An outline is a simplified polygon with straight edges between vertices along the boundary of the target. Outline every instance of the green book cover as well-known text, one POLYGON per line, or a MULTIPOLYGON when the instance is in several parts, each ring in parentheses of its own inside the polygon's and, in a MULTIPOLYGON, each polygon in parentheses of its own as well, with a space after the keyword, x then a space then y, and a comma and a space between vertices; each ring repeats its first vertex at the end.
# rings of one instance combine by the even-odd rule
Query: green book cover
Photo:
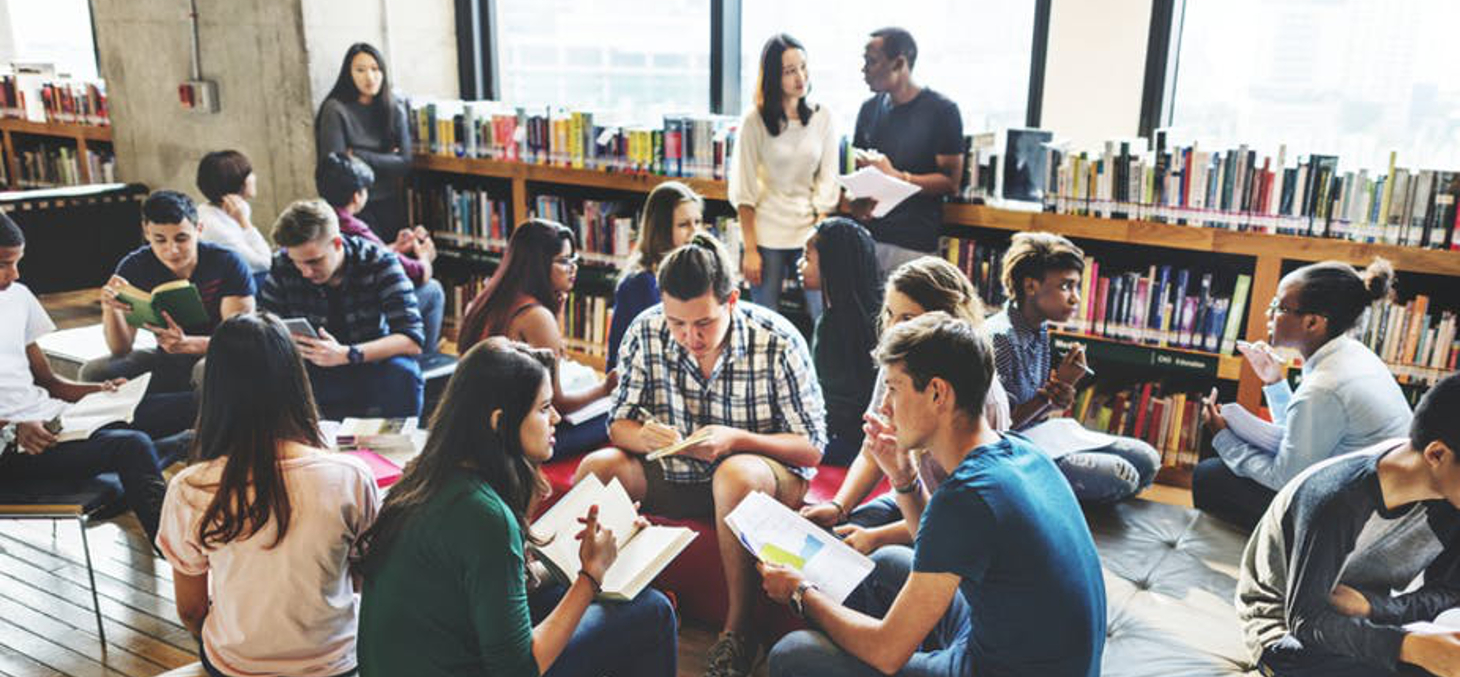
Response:
POLYGON ((1222 354, 1231 354, 1235 349, 1239 331, 1246 311, 1246 305, 1250 294, 1251 276, 1243 274, 1237 277, 1220 348, 1222 354))
POLYGON ((186 279, 160 284, 149 293, 129 285, 118 292, 118 299, 132 308, 124 315, 128 324, 134 327, 153 326, 166 327, 167 323, 162 313, 167 312, 177 324, 184 328, 206 325, 209 319, 198 289, 186 279))

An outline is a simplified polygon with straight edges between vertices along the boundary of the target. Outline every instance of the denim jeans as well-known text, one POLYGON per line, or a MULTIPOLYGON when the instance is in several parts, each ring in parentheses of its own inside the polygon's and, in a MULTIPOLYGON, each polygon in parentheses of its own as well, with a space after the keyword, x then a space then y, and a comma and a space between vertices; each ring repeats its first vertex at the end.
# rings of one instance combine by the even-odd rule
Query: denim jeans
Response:
POLYGON ((149 394, 177 392, 197 389, 201 386, 204 364, 203 356, 197 355, 170 354, 155 348, 133 350, 121 357, 102 357, 91 360, 82 365, 78 375, 80 380, 88 382, 98 382, 119 378, 133 379, 147 373, 153 374, 147 390, 149 394))
POLYGON ((565 419, 559 423, 555 430, 556 443, 554 449, 554 458, 564 458, 595 450, 607 444, 609 440, 608 429, 608 412, 576 425, 569 424, 565 419))
POLYGON ((1348 657, 1318 649, 1306 648, 1290 635, 1264 649, 1258 663, 1258 672, 1269 677, 1423 677, 1431 674, 1416 666, 1401 663, 1397 671, 1384 670, 1348 657))
MULTIPOLYGON (((768 656, 769 674, 773 677, 799 677, 826 676, 879 677, 882 673, 839 647, 822 632, 811 630, 800 630, 788 634, 775 644, 768 656)), ((949 607, 919 648, 896 674, 903 677, 961 677, 972 673, 971 659, 964 640, 971 629, 969 606, 960 592, 955 592, 949 607)), ((846 600, 845 606, 877 618, 884 617, 903 586, 912 568, 913 550, 905 546, 886 546, 873 552, 874 570, 846 600)))
POLYGON ((424 334, 425 342, 422 348, 422 357, 438 352, 444 313, 445 293, 439 280, 431 279, 415 288, 419 309, 424 325, 424 334))
POLYGON ((155 539, 166 486, 160 471, 157 451, 151 438, 143 432, 119 428, 106 428, 96 432, 86 439, 58 444, 39 454, 6 453, 0 460, 0 475, 12 479, 35 480, 60 480, 91 477, 111 471, 117 474, 124 490, 126 502, 141 524, 150 542, 155 539))
POLYGON ((864 528, 872 528, 892 523, 903 518, 900 507, 896 503, 895 496, 889 491, 853 509, 848 516, 847 522, 864 528))
POLYGON ((1078 500, 1084 503, 1109 503, 1129 498, 1153 484, 1160 462, 1160 454, 1147 443, 1139 439, 1117 436, 1112 444, 1102 449, 1074 453, 1057 459, 1056 464, 1069 482, 1078 500))
MULTIPOLYGON (((663 593, 647 587, 635 599, 625 602, 594 602, 589 606, 562 652, 542 677, 673 677, 677 670, 677 621, 673 607, 663 593)), ((528 599, 533 625, 538 624, 553 610, 566 592, 563 585, 549 585, 530 593, 528 599)))
MULTIPOLYGON (((783 282, 787 279, 798 275, 797 263, 802 253, 802 249, 773 249, 757 246, 762 258, 762 280, 760 285, 752 285, 751 292, 752 302, 780 313, 779 303, 782 291, 783 282)), ((806 308, 813 322, 820 317, 823 305, 821 291, 805 290, 806 308)))
POLYGON ((822 465, 848 466, 856 457, 860 451, 864 438, 863 432, 859 428, 854 434, 844 433, 829 433, 829 438, 821 461, 822 465))
POLYGON ((320 414, 323 419, 338 420, 348 417, 383 417, 392 418, 418 416, 423 408, 424 386, 419 366, 412 356, 399 355, 388 359, 369 363, 323 368, 308 363, 307 368, 320 414))
POLYGON ((1195 508, 1250 531, 1254 528, 1277 493, 1252 479, 1236 475, 1219 456, 1200 461, 1192 474, 1192 497, 1195 508))

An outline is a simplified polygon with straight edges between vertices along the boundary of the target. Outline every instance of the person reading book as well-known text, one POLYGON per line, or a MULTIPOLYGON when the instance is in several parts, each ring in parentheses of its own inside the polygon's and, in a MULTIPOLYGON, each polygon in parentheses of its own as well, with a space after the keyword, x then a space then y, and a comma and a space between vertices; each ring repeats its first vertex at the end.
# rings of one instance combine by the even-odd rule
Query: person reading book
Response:
POLYGON ((1396 677, 1400 675, 1460 675, 1460 634, 1455 627, 1414 626, 1460 604, 1460 462, 1455 456, 1460 443, 1460 376, 1451 375, 1430 388, 1417 406, 1407 437, 1385 440, 1367 448, 1316 463, 1283 486, 1264 513, 1243 554, 1235 601, 1248 644, 1262 673, 1279 677, 1396 677))
POLYGON ((255 283, 244 260, 237 254, 221 246, 199 241, 201 227, 193 200, 181 193, 162 189, 149 195, 142 205, 143 231, 148 243, 125 256, 101 291, 103 329, 110 356, 84 363, 79 374, 83 380, 102 381, 118 378, 130 378, 152 372, 151 392, 171 392, 194 389, 202 372, 200 361, 206 351, 212 330, 225 319, 255 309, 255 283), (157 348, 133 349, 137 328, 126 319, 133 306, 120 298, 130 287, 146 292, 162 285, 185 280, 195 288, 205 314, 185 326, 176 318, 163 314, 164 324, 140 327, 155 333, 157 348))
POLYGON ((274 252, 260 231, 252 222, 250 200, 256 197, 257 178, 249 159, 236 149, 209 152, 200 160, 196 176, 196 185, 207 201, 197 206, 200 240, 221 246, 239 255, 247 264, 257 283, 267 274, 274 252))
POLYGON ((433 264, 437 254, 434 241, 424 227, 404 228, 398 232, 395 240, 388 244, 382 241, 369 226, 357 216, 368 202, 370 190, 374 183, 374 173, 369 165, 357 158, 340 153, 333 153, 320 160, 315 176, 316 187, 321 197, 335 209, 341 233, 358 237, 386 247, 395 253, 407 276, 414 286, 424 326, 424 343, 421 361, 438 354, 444 311, 445 293, 440 281, 433 278, 433 264))
POLYGON ((156 543, 172 568, 177 616, 199 643, 199 655, 206 673, 215 677, 259 675, 347 675, 356 669, 357 601, 349 567, 357 542, 375 518, 380 503, 375 480, 365 463, 349 455, 331 451, 321 435, 309 381, 297 349, 286 327, 271 314, 248 313, 230 318, 218 327, 208 351, 193 464, 174 476, 168 488, 156 543))
POLYGON ((366 537, 361 568, 364 576, 359 653, 363 677, 410 675, 424 677, 510 675, 670 677, 676 674, 677 642, 675 610, 663 594, 649 587, 628 602, 598 603, 593 600, 618 555, 614 532, 600 527, 597 506, 578 516, 575 548, 582 568, 567 584, 541 583, 529 574, 526 545, 546 545, 545 535, 528 528, 528 517, 549 489, 539 467, 553 455, 553 429, 559 417, 552 403, 553 353, 494 337, 465 352, 447 387, 424 449, 389 493, 380 515, 366 537))
POLYGON ((336 213, 326 202, 317 199, 296 201, 284 210, 274 226, 274 238, 281 247, 259 296, 262 307, 281 317, 307 319, 319 336, 313 337, 296 334, 322 417, 339 421, 347 417, 417 417, 422 409, 423 387, 421 372, 414 356, 420 353, 424 337, 414 289, 394 253, 373 242, 340 233, 336 213))
MULTIPOLYGON (((780 315, 740 299, 735 270, 717 239, 699 233, 689 243, 671 252, 659 266, 658 279, 664 302, 641 313, 628 330, 618 364, 623 377, 614 395, 610 432, 615 447, 588 454, 575 472, 575 481, 591 473, 606 483, 616 478, 647 513, 677 517, 714 518, 716 526, 748 493, 761 491, 790 507, 799 507, 825 444, 824 404, 807 346, 799 331, 780 315), (687 440, 699 440, 672 454, 651 461, 651 453, 687 440)), ((728 612, 720 637, 709 650, 707 676, 746 676, 758 654, 760 638, 751 624, 757 599, 754 562, 729 528, 717 528, 716 536, 728 592, 728 612)))
POLYGON ((659 303, 660 297, 655 271, 666 253, 684 244, 703 227, 704 200, 687 185, 677 181, 664 181, 650 191, 640 215, 638 240, 615 288, 605 370, 612 371, 617 365, 619 352, 625 332, 634 319, 644 310, 659 303))
POLYGON ((56 375, 36 341, 56 328, 39 301, 25 285, 19 282, 19 265, 25 253, 25 239, 22 231, 8 215, 0 213, 0 478, 23 483, 56 479, 83 478, 114 471, 121 481, 127 506, 135 515, 150 540, 156 534, 165 486, 160 470, 158 450, 148 433, 109 425, 80 441, 58 442, 60 417, 70 405, 91 393, 116 390, 122 380, 93 383, 76 382, 56 375))
MULTIPOLYGON (((745 244, 741 273, 750 286, 753 302, 779 312, 783 281, 793 274, 803 245, 822 218, 836 209, 839 192, 836 182, 840 146, 830 110, 809 101, 810 82, 805 46, 795 38, 783 33, 770 37, 762 48, 754 106, 744 112, 728 170, 728 199, 736 208, 745 244)), ((805 289, 806 309, 814 322, 821 312, 823 303, 817 290, 805 289)))
POLYGON ((925 314, 888 330, 876 351, 887 385, 881 412, 866 419, 872 455, 893 484, 902 514, 917 531, 914 547, 888 546, 873 553, 874 570, 842 605, 792 568, 766 562, 759 565, 766 595, 805 617, 815 630, 798 630, 781 639, 770 652, 769 670, 772 677, 824 675, 981 676, 1097 677, 1106 633, 1105 589, 1095 544, 1070 487, 1050 459, 1018 435, 995 432, 983 417, 984 399, 995 368, 985 336, 972 325, 939 312, 925 314), (919 481, 913 450, 925 450, 948 478, 931 494, 919 481))
POLYGON ((945 196, 956 193, 961 180, 964 162, 962 117, 957 104, 940 93, 916 83, 912 73, 919 51, 913 36, 903 28, 889 27, 873 31, 864 49, 862 75, 874 95, 862 104, 857 117, 853 143, 858 152, 856 162, 859 167, 873 167, 920 189, 879 219, 870 217, 875 204, 871 199, 854 200, 841 206, 856 219, 866 225, 877 242, 880 275, 885 276, 902 263, 937 251, 942 225, 942 203, 945 196))
MULTIPOLYGON (((500 336, 550 350, 562 360, 566 360, 566 346, 557 320, 568 294, 575 285, 581 259, 573 232, 561 224, 543 219, 529 219, 513 231, 501 264, 481 292, 467 307, 459 329, 458 347, 463 350, 488 337, 500 336)), ((561 368, 554 375, 554 405, 563 414, 575 413, 611 395, 618 380, 618 371, 610 370, 605 378, 585 386, 572 387, 564 380, 561 368)), ((575 424, 564 422, 558 428, 556 450, 561 455, 573 455, 597 448, 608 441, 608 413, 603 413, 575 424)))
POLYGON ((410 170, 412 159, 412 144, 404 105, 395 97, 383 56, 378 49, 368 43, 355 43, 347 49, 336 79, 316 115, 315 126, 317 158, 324 158, 333 153, 342 153, 361 159, 370 166, 377 181, 358 217, 373 228, 384 241, 394 241, 400 231, 409 229, 404 200, 403 180, 410 170))
MULTIPOLYGON (((831 500, 801 508, 801 515, 819 525, 831 528, 848 544, 865 555, 885 545, 912 545, 913 532, 903 520, 893 492, 888 492, 864 504, 859 505, 884 477, 864 438, 842 483, 831 500)), ((884 331, 928 312, 941 311, 981 329, 986 312, 977 291, 963 272, 942 258, 922 257, 899 266, 889 278, 881 310, 880 324, 884 331)), ((1009 399, 995 372, 991 378, 984 406, 984 418, 995 431, 1010 429, 1009 399)), ((870 398, 858 413, 858 421, 865 414, 878 414, 885 394, 885 376, 879 367, 870 398)), ((924 454, 919 466, 921 482, 931 491, 943 480, 943 474, 924 454)))
POLYGON ((1265 448, 1238 437, 1227 427, 1213 396, 1203 404, 1216 456, 1200 462, 1192 474, 1192 497, 1195 507, 1249 530, 1255 525, 1278 490, 1305 468, 1319 461, 1403 435, 1412 420, 1409 405, 1388 366, 1363 343, 1347 336, 1373 302, 1389 295, 1395 272, 1387 261, 1377 258, 1362 274, 1346 262, 1328 261, 1304 266, 1284 276, 1267 310, 1268 342, 1237 345, 1264 385, 1263 392, 1274 423, 1283 429, 1277 449, 1265 448), (1295 391, 1286 379, 1287 369, 1274 347, 1294 348, 1303 358, 1301 382, 1295 391))
MULTIPOLYGON (((1001 381, 1008 390, 1015 430, 1039 423, 1049 412, 1068 410, 1075 398, 1074 384, 1087 373, 1083 349, 1070 350, 1056 367, 1052 363, 1049 323, 1063 323, 1073 317, 1080 304, 1080 285, 1084 270, 1084 252, 1064 237, 1048 233, 1015 233, 1004 256, 1002 284, 1009 299, 1002 311, 989 319, 987 327, 991 337, 1001 381)), ((1160 454, 1145 441, 1117 435, 1108 446, 1062 455, 1055 461, 1082 502, 1107 503, 1132 497, 1152 484, 1160 465, 1160 454)))

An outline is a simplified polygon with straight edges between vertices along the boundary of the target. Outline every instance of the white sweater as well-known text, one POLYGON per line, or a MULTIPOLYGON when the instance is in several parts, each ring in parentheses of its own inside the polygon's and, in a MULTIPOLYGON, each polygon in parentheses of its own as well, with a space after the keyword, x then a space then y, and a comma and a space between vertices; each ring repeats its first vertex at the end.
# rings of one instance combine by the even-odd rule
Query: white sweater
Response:
POLYGON ((272 260, 273 250, 257 228, 245 228, 239 224, 221 208, 208 203, 204 203, 197 206, 199 226, 201 227, 200 240, 221 246, 233 251, 243 258, 253 273, 265 272, 269 270, 272 260))
POLYGON ((753 107, 744 114, 729 171, 728 198, 732 205, 753 207, 756 211, 755 230, 758 246, 774 249, 800 249, 814 227, 816 213, 828 214, 837 206, 839 191, 835 179, 838 169, 839 147, 831 117, 824 105, 815 110, 806 126, 793 116, 778 136, 769 134, 757 110, 753 107))

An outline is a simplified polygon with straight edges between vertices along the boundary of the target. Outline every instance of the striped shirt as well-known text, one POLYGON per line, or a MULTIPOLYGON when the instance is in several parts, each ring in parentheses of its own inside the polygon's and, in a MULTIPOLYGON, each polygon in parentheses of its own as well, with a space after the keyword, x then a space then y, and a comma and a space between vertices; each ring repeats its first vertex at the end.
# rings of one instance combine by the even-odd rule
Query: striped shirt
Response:
POLYGON ((282 317, 307 319, 314 327, 323 327, 343 345, 356 345, 394 334, 402 334, 424 345, 424 327, 413 285, 405 274, 394 253, 377 244, 349 235, 342 235, 344 254, 342 265, 342 283, 337 287, 307 281, 282 249, 275 255, 270 272, 259 293, 259 303, 262 308, 282 317))
POLYGON ((1051 368, 1051 349, 1047 322, 1032 327, 1019 311, 1010 303, 1005 305, 1004 310, 988 319, 984 328, 989 335, 995 352, 995 362, 999 379, 1007 393, 1010 406, 1017 407, 1034 398, 1039 388, 1048 381, 1051 368))
MULTIPOLYGON (((641 313, 628 329, 620 353, 620 382, 615 392, 611 420, 647 421, 649 416, 687 436, 705 425, 721 425, 760 434, 792 433, 804 436, 820 451, 826 444, 825 414, 823 398, 806 342, 794 326, 778 314, 743 300, 734 305, 726 343, 709 378, 704 377, 695 357, 673 340, 662 306, 657 304, 641 313)), ((671 456, 660 460, 667 481, 685 483, 708 482, 714 473, 714 464, 681 456, 671 456)), ((807 480, 813 476, 815 468, 794 467, 790 470, 807 480)))

